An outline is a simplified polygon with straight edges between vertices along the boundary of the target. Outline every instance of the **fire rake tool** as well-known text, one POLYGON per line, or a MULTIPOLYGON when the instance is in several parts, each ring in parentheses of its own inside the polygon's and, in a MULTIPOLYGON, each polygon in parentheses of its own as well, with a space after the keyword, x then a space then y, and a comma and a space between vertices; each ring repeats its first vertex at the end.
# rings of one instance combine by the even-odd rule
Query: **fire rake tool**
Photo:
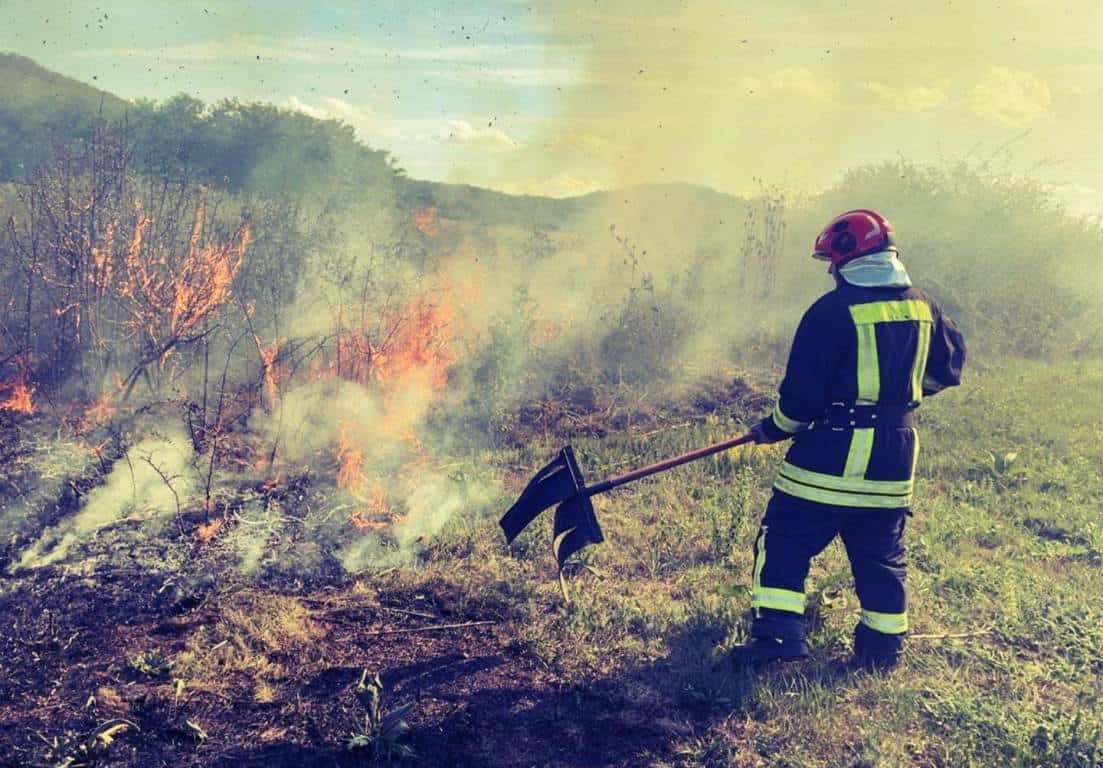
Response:
POLYGON ((554 520, 553 551, 560 569, 571 555, 590 544, 603 542, 604 538, 596 517, 590 497, 620 486, 752 441, 754 435, 746 434, 690 452, 587 486, 570 445, 565 446, 553 461, 539 471, 527 485, 518 499, 499 521, 509 544, 544 510, 558 503, 554 520))

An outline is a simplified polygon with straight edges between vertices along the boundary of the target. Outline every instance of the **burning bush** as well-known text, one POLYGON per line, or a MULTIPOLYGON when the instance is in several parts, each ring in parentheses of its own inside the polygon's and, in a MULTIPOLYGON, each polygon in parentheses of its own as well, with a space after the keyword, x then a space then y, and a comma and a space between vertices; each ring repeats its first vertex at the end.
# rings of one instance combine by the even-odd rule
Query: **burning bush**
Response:
POLYGON ((7 396, 0 404, 0 410, 27 415, 34 414, 35 408, 32 399, 34 388, 27 385, 22 374, 18 376, 0 386, 0 391, 7 390, 7 396))
POLYGON ((129 166, 129 147, 122 132, 100 123, 87 141, 58 148, 54 162, 36 169, 19 189, 20 206, 7 222, 8 240, 22 276, 20 307, 9 306, 4 328, 10 329, 6 342, 38 362, 30 374, 42 388, 55 393, 76 378, 82 391, 94 399, 109 394, 101 389, 112 372, 123 372, 123 400, 143 378, 154 392, 172 381, 178 370, 169 365, 170 359, 207 337, 228 301, 251 238, 250 225, 240 216, 236 224, 212 220, 207 191, 183 178, 155 180, 139 176, 129 166))

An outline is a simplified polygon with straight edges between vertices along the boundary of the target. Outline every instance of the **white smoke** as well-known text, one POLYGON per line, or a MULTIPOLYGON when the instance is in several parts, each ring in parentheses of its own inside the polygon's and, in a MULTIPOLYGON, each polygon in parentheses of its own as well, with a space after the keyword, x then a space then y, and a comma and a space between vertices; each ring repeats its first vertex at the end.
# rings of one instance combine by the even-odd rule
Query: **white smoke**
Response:
POLYGON ((92 537, 96 532, 125 520, 143 522, 185 510, 192 501, 197 483, 191 464, 194 454, 191 442, 179 428, 148 437, 126 452, 113 466, 104 484, 89 493, 77 514, 60 522, 48 529, 24 551, 15 569, 37 568, 60 561, 68 555, 73 546, 92 537))
POLYGON ((366 533, 339 552, 338 558, 345 570, 351 573, 362 572, 365 568, 408 564, 421 546, 427 543, 440 532, 453 515, 461 514, 466 510, 471 514, 476 514, 495 498, 496 493, 490 485, 480 481, 469 481, 435 473, 423 473, 419 477, 417 486, 406 495, 400 504, 405 516, 391 528, 393 543, 374 533, 366 533))

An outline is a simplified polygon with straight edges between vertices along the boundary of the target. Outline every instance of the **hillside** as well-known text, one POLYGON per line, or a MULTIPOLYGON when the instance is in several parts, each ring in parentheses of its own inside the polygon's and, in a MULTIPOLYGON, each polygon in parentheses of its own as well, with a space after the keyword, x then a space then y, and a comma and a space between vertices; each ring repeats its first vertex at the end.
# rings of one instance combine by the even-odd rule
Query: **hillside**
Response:
POLYGON ((698 185, 679 183, 655 183, 611 191, 601 191, 568 198, 556 198, 528 195, 513 195, 485 188, 421 180, 404 179, 400 181, 402 200, 412 207, 434 205, 445 218, 478 222, 487 225, 526 225, 541 229, 556 230, 567 226, 584 227, 597 225, 599 219, 628 218, 638 225, 651 211, 660 210, 691 212, 689 220, 678 222, 690 228, 705 222, 721 223, 726 218, 730 222, 745 212, 746 201, 698 185))
POLYGON ((46 156, 48 145, 57 138, 77 133, 97 115, 116 120, 125 114, 129 106, 127 102, 107 92, 43 68, 28 58, 10 53, 0 53, 0 180, 9 180, 21 177, 25 169, 46 156))
POLYGON ((563 199, 505 194, 491 189, 413 179, 390 172, 388 153, 362 145, 347 126, 267 105, 230 103, 208 106, 183 95, 158 104, 132 104, 107 92, 43 68, 27 57, 0 53, 0 180, 18 179, 29 162, 44 155, 46 139, 78 135, 89 120, 100 114, 110 120, 126 117, 140 143, 139 158, 155 171, 179 161, 204 168, 211 181, 239 188, 258 185, 272 191, 293 177, 300 186, 322 194, 314 180, 324 180, 329 187, 372 188, 384 182, 394 185, 399 205, 410 211, 432 206, 445 218, 490 226, 515 226, 543 230, 602 227, 611 216, 639 224, 651 210, 686 211, 679 223, 695 230, 744 215, 745 203, 707 188, 689 184, 657 184, 563 199), (341 171, 317 169, 341 165, 341 171))
POLYGON ((21 113, 25 116, 58 109, 73 108, 92 114, 100 112, 110 118, 121 117, 129 106, 128 102, 108 92, 44 68, 29 58, 12 53, 0 53, 0 107, 13 113, 21 113))
POLYGON ((292 186, 321 200, 390 184, 399 175, 386 151, 370 148, 358 141, 350 127, 265 104, 244 104, 232 99, 210 106, 182 94, 161 102, 141 101, 133 104, 86 84, 49 71, 26 57, 9 54, 0 56, 0 181, 20 180, 60 146, 71 145, 87 134, 92 123, 100 117, 109 123, 124 121, 136 165, 150 175, 182 174, 224 189, 278 195, 292 186))

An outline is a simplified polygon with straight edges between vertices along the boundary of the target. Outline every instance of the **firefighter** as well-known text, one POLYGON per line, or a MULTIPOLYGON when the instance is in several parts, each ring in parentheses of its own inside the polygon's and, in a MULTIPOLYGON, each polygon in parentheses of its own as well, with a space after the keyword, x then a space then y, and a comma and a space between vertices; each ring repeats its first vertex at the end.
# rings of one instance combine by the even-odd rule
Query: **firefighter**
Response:
POLYGON ((796 332, 775 410, 751 429, 758 444, 792 439, 754 543, 751 642, 735 652, 744 662, 797 659, 808 655, 804 639, 805 583, 811 559, 840 535, 849 558, 862 613, 854 635, 854 660, 863 666, 889 670, 897 664, 908 628, 905 589, 904 526, 910 511, 919 445, 914 412, 922 398, 959 384, 965 353, 963 336, 930 296, 914 288, 898 253, 893 228, 883 216, 871 210, 852 210, 833 219, 816 239, 812 257, 828 262, 837 287, 810 306, 796 332))

